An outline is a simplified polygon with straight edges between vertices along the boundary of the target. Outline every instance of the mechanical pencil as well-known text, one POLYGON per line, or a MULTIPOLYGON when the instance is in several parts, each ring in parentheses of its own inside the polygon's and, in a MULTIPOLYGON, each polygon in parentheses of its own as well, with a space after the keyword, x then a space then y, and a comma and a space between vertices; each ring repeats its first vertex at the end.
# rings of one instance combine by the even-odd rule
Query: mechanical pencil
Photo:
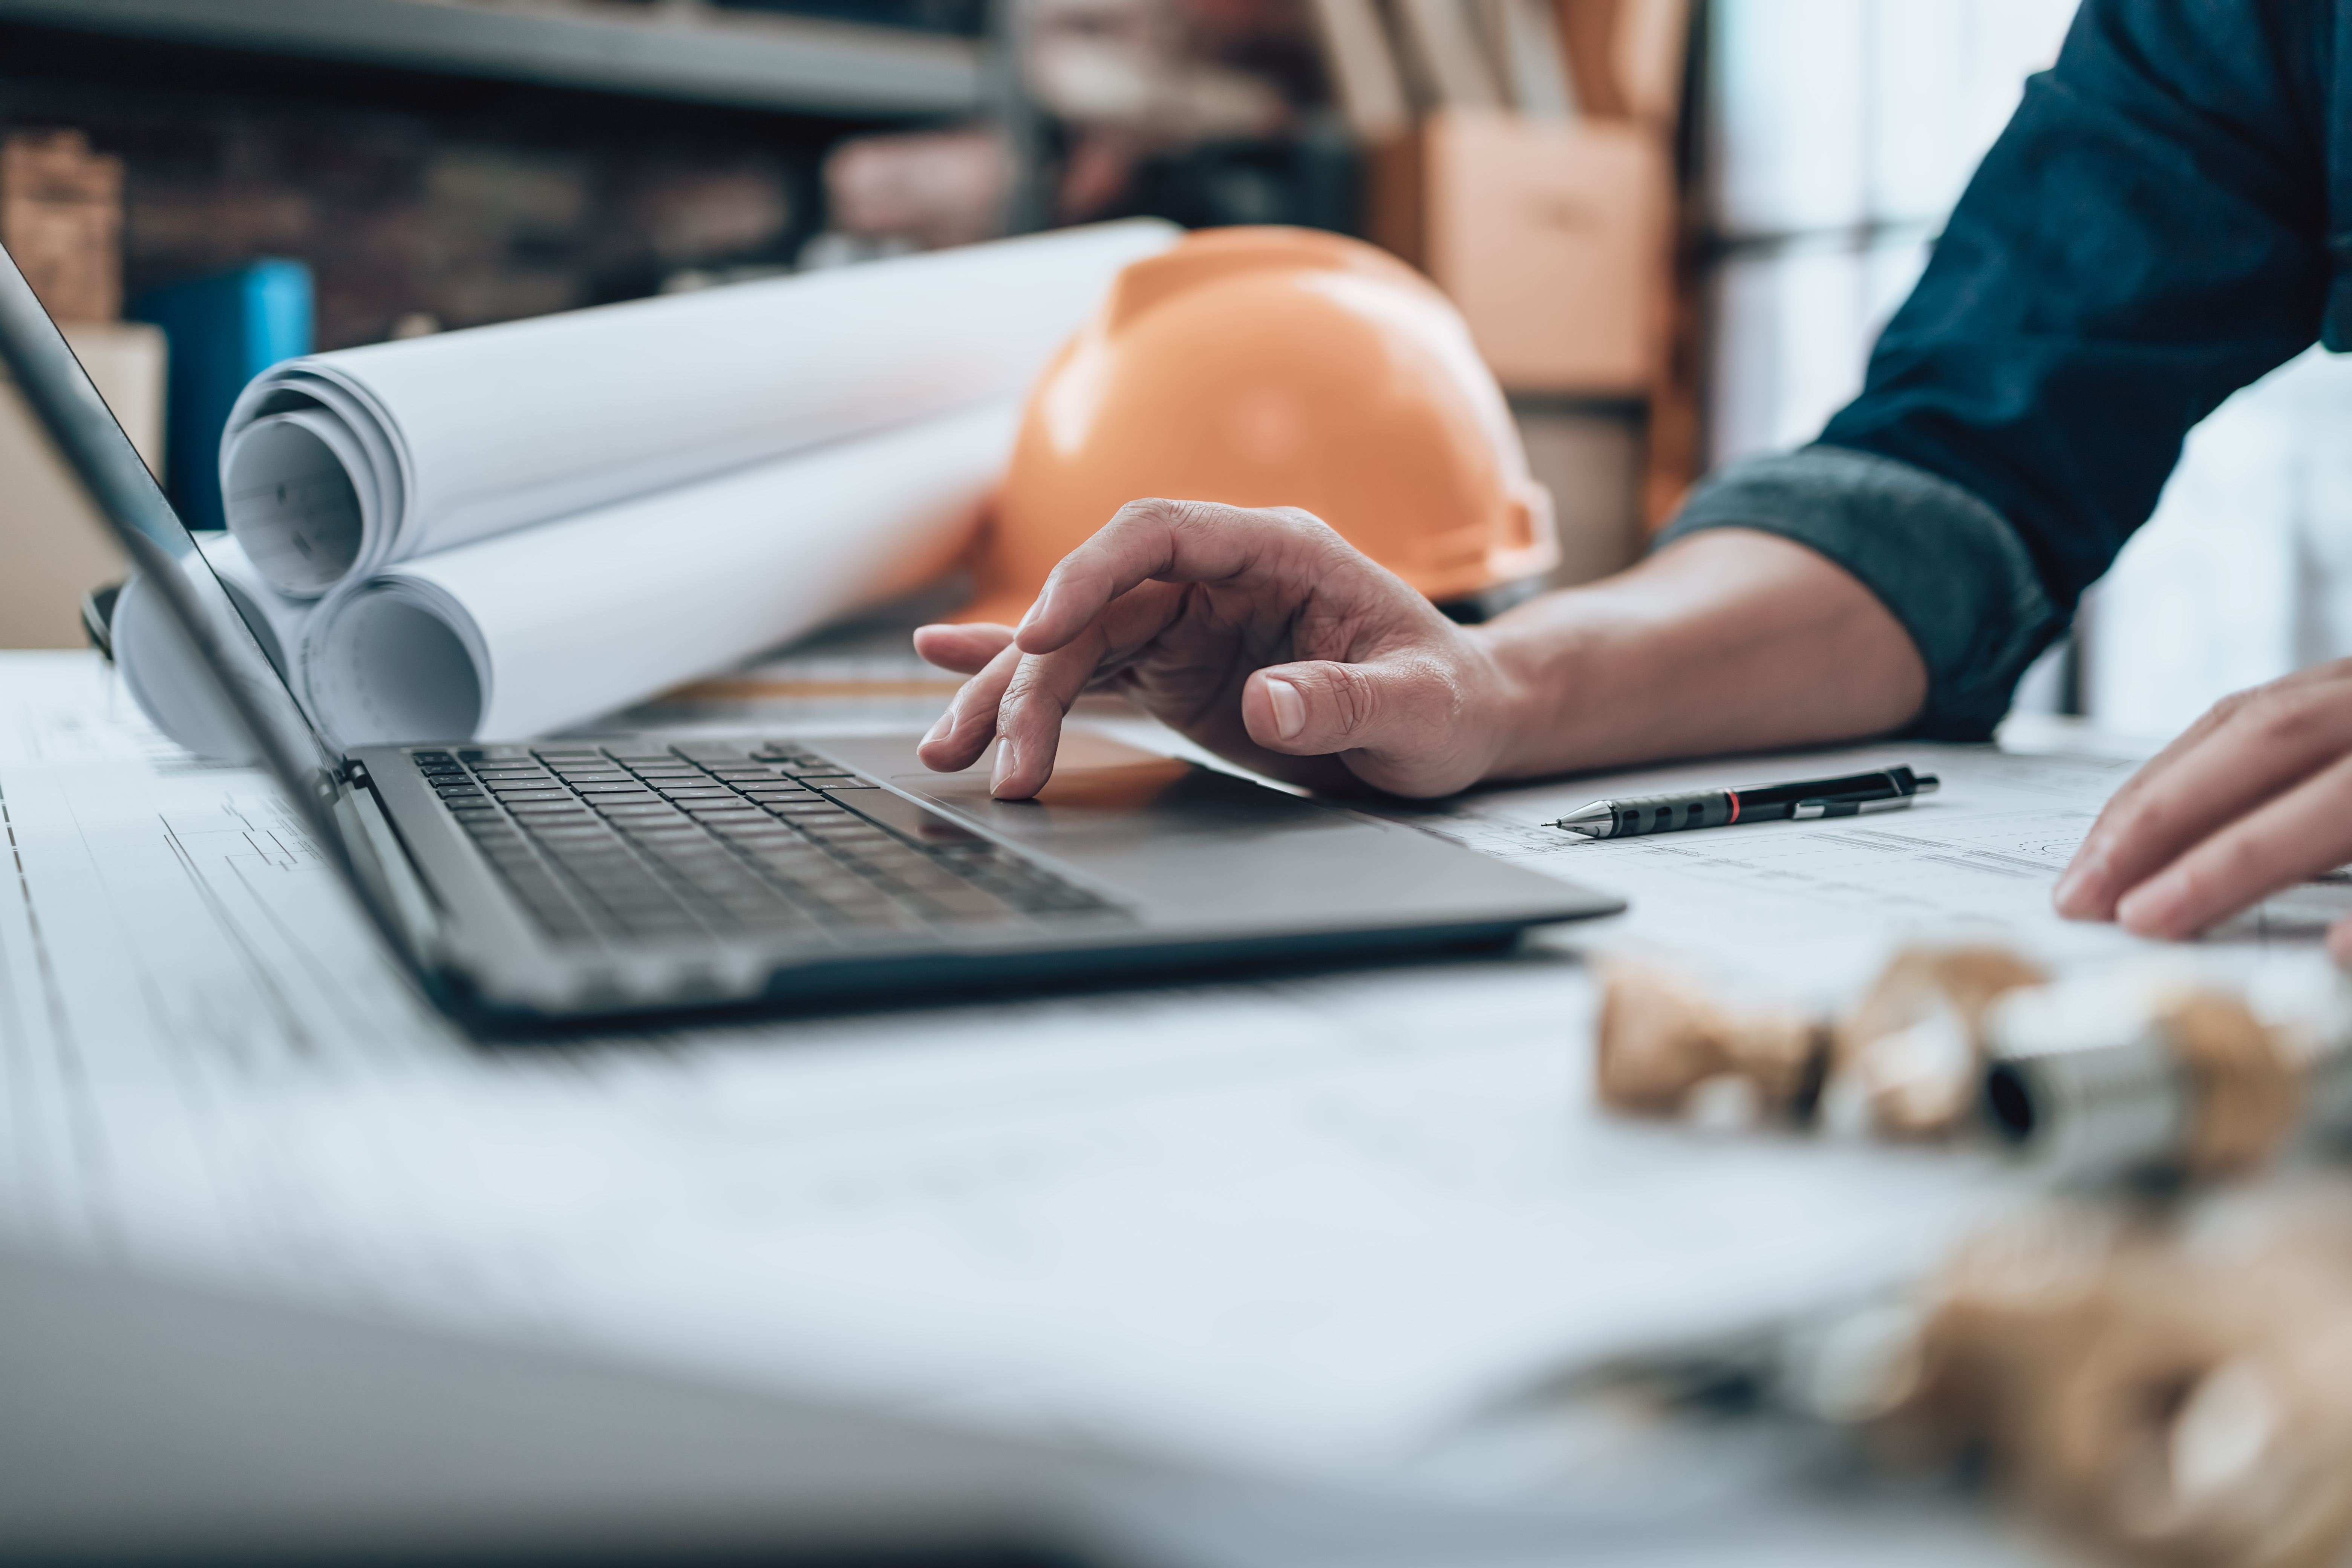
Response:
POLYGON ((1734 823, 1852 816, 1908 807, 1918 795, 1935 793, 1940 785, 1937 777, 1898 766, 1858 774, 1791 783, 1596 801, 1548 825, 1596 839, 1729 826, 1734 823))

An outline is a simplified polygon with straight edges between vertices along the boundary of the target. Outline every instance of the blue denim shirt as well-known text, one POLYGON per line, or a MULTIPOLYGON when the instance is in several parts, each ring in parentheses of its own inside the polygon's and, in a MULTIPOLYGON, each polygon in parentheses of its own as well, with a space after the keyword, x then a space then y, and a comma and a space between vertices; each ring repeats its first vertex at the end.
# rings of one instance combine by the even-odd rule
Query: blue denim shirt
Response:
POLYGON ((1697 489, 1660 543, 1717 526, 1760 529, 1805 543, 1843 565, 1878 595, 1910 631, 1929 670, 1929 694, 1913 732, 1935 738, 1981 739, 2004 710, 2023 667, 2066 626, 2080 595, 2151 512, 2188 430, 2230 395, 2316 342, 2352 351, 2352 0, 2084 0, 2054 68, 2030 79, 2021 107, 1964 192, 1916 288, 1877 342, 1863 393, 1832 420, 1814 447, 1729 468, 1697 489))

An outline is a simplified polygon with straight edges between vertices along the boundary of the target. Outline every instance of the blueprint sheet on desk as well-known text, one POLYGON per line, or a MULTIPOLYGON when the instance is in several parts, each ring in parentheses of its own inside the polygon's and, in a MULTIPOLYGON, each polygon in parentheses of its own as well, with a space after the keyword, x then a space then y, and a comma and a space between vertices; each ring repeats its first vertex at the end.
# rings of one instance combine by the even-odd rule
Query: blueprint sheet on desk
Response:
MULTIPOLYGON (((2137 748, 2105 755, 1901 742, 1769 759, 1711 761, 1588 780, 1483 791, 1428 807, 1391 806, 1382 813, 1444 835, 1482 852, 1622 895, 1631 906, 1624 915, 1577 931, 1580 947, 1684 955, 1829 1005, 1852 995, 1900 944, 1946 939, 2007 942, 2062 969, 2111 962, 2151 950, 2112 928, 2061 921, 2051 910, 2051 889, 2106 799, 2141 765, 2137 748), (1866 816, 1591 841, 1544 825, 1596 798, 1832 776, 1904 763, 1939 776, 1941 788, 1907 809, 1866 816)), ((2352 887, 2335 880, 2294 889, 2210 934, 2200 959, 2226 966, 2307 951, 2332 918, 2352 910, 2352 887)), ((2046 729, 2036 740, 2065 740, 2046 729)))
POLYGON ((1845 1298, 1922 1268, 2007 1190, 1999 1173, 1969 1154, 1696 1134, 1603 1119, 1588 1100, 1591 992, 1579 945, 1765 943, 1744 916, 1804 907, 1823 921, 1808 972, 1834 985, 1853 945, 1888 941, 1890 900, 1944 920, 2032 919, 2042 884, 1976 867, 2042 864, 2119 772, 1950 752, 1946 795, 1896 827, 1697 836, 1682 844, 1565 848, 1529 824, 1590 784, 1481 796, 1428 822, 1478 847, 1631 893, 1634 912, 1496 960, 814 1017, 493 1048, 468 1041, 428 1009, 391 966, 258 774, 194 763, 147 731, 99 664, 79 655, 7 655, 0 685, 0 810, 15 885, 0 901, 0 1225, 8 1239, 282 1295, 878 1405, 1232 1462, 1366 1474, 1407 1465, 1478 1411, 1580 1359, 1845 1298), (1902 872, 1893 893, 1864 879, 1882 862, 1902 872))

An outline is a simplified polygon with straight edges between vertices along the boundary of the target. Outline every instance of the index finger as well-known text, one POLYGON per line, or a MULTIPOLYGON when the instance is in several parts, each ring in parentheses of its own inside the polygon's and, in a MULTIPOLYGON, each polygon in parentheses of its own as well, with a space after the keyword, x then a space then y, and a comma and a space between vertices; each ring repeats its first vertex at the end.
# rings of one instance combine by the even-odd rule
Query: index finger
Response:
POLYGON ((2053 892, 2059 913, 2074 919, 2111 919, 2117 902, 2137 884, 2231 821, 2333 763, 2352 742, 2352 692, 2331 689, 2343 674, 2328 679, 2291 679, 2224 700, 2134 777, 2105 807, 2053 892))
POLYGON ((915 653, 928 663, 967 677, 980 671, 1013 640, 1012 627, 994 623, 974 623, 963 625, 936 624, 917 627, 912 637, 915 653))
POLYGON ((1145 582, 1210 582, 1237 577, 1264 563, 1268 554, 1290 544, 1337 542, 1339 536, 1318 520, 1291 509, 1256 510, 1209 502, 1147 499, 1128 503, 1099 531, 1055 566, 1015 635, 1024 653, 1048 653, 1067 645, 1113 601, 1145 582))
POLYGON ((2336 867, 2352 854, 2352 824, 2343 808, 2352 798, 2352 759, 2345 759, 2213 835, 2127 893, 2117 905, 2116 919, 2134 934, 2171 939, 2190 935, 2280 889, 2336 867))

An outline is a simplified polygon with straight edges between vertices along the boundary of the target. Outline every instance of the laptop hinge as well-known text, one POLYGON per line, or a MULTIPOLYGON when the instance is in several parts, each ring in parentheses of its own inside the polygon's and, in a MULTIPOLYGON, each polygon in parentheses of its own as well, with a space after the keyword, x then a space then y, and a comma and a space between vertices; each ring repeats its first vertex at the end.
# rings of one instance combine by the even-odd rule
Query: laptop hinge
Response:
POLYGON ((431 969, 437 961, 442 921, 437 902, 417 872, 402 838, 376 798, 364 766, 354 759, 345 759, 341 772, 346 786, 336 802, 336 814, 357 831, 345 836, 356 852, 352 857, 357 873, 374 884, 382 902, 393 912, 414 960, 421 969, 431 969))

